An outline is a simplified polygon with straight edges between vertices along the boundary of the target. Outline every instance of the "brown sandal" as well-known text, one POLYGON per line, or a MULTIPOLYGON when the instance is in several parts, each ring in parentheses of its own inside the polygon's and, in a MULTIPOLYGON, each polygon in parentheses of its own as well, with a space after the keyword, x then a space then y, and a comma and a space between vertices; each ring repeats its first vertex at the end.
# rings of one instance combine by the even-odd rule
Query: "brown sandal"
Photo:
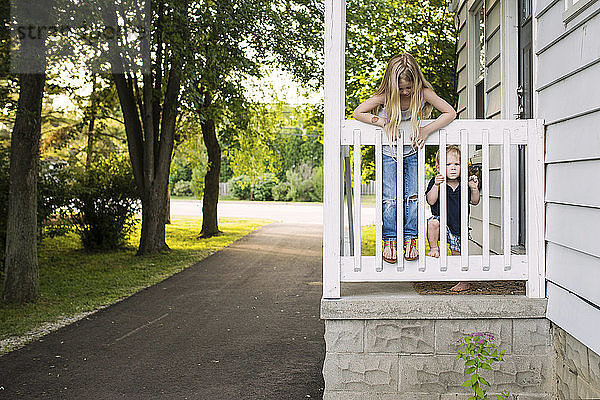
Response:
MULTIPOLYGON (((384 240, 383 242, 383 246, 384 250, 388 247, 389 247, 392 255, 392 257, 394 253, 394 249, 398 248, 397 247, 397 243, 396 240, 384 240)), ((397 262, 397 258, 391 257, 393 258, 389 258, 384 255, 383 256, 383 251, 382 253, 382 259, 386 262, 392 264, 397 262)))
POLYGON ((418 254, 414 257, 409 256, 413 248, 416 248, 418 251, 417 242, 417 238, 413 238, 405 240, 404 245, 404 256, 405 260, 410 261, 417 260, 418 258, 418 254))

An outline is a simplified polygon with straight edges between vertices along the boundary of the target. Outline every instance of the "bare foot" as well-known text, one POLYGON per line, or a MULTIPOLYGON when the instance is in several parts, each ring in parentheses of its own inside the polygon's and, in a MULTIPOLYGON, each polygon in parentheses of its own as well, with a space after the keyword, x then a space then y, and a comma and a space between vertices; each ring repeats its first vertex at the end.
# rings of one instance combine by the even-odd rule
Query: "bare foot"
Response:
POLYGON ((458 282, 457 284, 453 286, 450 290, 456 292, 460 292, 468 290, 470 287, 470 283, 466 282, 458 282))
POLYGON ((435 258, 439 258, 440 256, 439 248, 430 248, 430 253, 429 251, 428 256, 435 257, 435 258))

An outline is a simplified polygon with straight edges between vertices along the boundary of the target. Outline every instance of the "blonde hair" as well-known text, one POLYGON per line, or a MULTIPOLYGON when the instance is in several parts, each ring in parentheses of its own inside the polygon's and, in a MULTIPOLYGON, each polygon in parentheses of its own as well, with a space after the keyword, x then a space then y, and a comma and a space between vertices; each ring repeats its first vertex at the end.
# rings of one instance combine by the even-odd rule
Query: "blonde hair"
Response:
POLYGON ((383 79, 375 95, 385 95, 385 104, 387 116, 386 133, 391 144, 391 132, 397 131, 401 120, 401 110, 399 84, 400 79, 412 83, 410 108, 411 112, 411 139, 415 138, 421 120, 429 117, 433 108, 429 103, 424 104, 423 88, 433 89, 431 85, 424 77, 418 64, 411 54, 406 52, 399 55, 393 56, 389 61, 385 71, 383 79))
MULTIPOLYGON (((446 148, 446 153, 447 155, 453 152, 457 154, 460 160, 461 156, 461 151, 459 146, 457 145, 447 145, 446 148)), ((439 149, 436 153, 436 169, 440 174, 440 151, 439 149)))

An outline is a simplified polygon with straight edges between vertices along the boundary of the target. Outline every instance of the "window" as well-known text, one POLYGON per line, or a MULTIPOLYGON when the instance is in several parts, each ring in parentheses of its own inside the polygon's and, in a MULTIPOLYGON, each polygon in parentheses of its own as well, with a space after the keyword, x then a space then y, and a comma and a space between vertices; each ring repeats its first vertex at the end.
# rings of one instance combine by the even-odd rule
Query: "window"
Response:
POLYGON ((475 75, 475 119, 485 119, 485 79, 486 57, 486 43, 485 20, 485 3, 483 0, 474 13, 475 31, 476 46, 475 53, 475 63, 474 67, 475 75))

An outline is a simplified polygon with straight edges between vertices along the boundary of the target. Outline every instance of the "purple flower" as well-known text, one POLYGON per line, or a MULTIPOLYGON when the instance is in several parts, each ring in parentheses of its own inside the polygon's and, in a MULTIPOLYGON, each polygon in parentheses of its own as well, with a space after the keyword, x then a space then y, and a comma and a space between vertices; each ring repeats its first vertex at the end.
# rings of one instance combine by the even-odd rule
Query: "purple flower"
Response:
POLYGON ((468 336, 475 337, 479 337, 483 336, 483 333, 481 332, 474 332, 472 333, 468 336))
POLYGON ((478 339, 477 342, 478 344, 482 344, 485 343, 485 339, 482 337, 478 339))

